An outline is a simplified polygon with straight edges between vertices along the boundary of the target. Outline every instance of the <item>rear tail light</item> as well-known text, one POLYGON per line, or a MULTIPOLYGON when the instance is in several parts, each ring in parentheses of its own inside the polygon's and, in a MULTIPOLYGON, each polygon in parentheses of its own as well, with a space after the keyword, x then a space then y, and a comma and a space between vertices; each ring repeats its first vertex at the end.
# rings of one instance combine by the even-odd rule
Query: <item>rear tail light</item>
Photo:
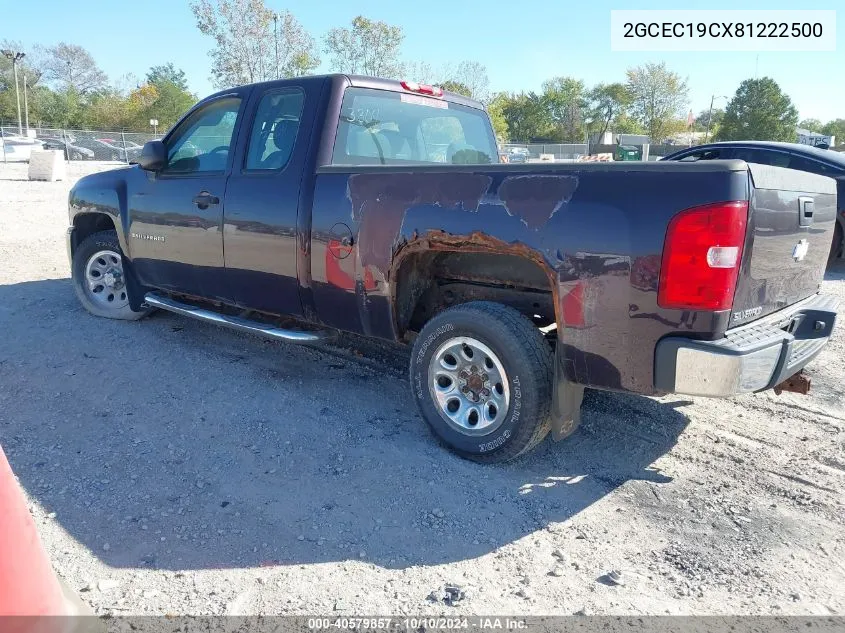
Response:
POLYGON ((658 305, 664 308, 700 310, 723 310, 731 307, 736 286, 746 232, 748 209, 748 201, 733 201, 710 204, 684 210, 673 217, 668 226, 662 259, 659 282, 658 305))
POLYGON ((401 85, 405 90, 416 93, 438 97, 443 97, 443 91, 440 87, 416 83, 418 82, 402 81, 401 85))

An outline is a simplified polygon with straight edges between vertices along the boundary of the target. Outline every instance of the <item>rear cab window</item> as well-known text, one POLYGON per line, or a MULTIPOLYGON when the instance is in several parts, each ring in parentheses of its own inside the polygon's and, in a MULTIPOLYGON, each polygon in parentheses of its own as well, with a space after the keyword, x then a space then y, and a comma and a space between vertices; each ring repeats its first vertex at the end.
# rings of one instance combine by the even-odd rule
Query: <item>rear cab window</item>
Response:
POLYGON ((433 164, 486 164, 498 162, 497 145, 486 113, 482 110, 432 97, 366 88, 346 88, 332 158, 332 165, 390 165, 414 163, 433 164))

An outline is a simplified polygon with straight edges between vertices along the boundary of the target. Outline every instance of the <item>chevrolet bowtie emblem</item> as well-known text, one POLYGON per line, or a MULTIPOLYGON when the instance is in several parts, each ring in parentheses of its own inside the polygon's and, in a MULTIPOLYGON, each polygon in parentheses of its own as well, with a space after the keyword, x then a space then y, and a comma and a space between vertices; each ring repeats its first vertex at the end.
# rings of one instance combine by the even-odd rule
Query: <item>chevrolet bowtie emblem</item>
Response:
POLYGON ((795 246, 793 249, 792 256, 794 261, 798 262, 803 260, 808 252, 809 244, 806 239, 801 239, 795 246))

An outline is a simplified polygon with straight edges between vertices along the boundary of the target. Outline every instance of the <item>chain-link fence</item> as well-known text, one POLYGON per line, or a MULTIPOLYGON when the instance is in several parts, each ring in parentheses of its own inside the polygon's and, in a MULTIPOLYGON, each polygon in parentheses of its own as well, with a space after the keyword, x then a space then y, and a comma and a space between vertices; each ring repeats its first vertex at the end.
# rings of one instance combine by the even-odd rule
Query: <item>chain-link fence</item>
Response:
POLYGON ((550 161, 560 162, 575 161, 580 160, 589 153, 587 144, 535 144, 505 143, 500 145, 500 152, 510 163, 521 162, 550 161))
POLYGON ((31 149, 61 150, 68 161, 103 161, 127 163, 139 157, 143 146, 147 141, 161 138, 161 134, 131 132, 92 130, 83 130, 43 127, 29 127, 29 134, 20 135, 17 125, 11 126, 0 126, 1 160, 28 160, 31 149))

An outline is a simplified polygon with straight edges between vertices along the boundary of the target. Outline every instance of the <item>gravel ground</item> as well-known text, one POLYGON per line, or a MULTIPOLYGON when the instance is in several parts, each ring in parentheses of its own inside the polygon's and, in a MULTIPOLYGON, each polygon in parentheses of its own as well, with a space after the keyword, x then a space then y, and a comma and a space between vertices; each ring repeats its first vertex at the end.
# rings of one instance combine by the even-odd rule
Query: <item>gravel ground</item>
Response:
MULTIPOLYGON (((268 342, 165 313, 134 323, 99 320, 84 313, 72 293, 65 250, 66 196, 72 180, 93 167, 72 163, 66 183, 26 182, 26 165, 0 166, 0 440, 27 494, 43 540, 59 574, 100 614, 427 614, 816 614, 845 613, 844 485, 845 481, 845 327, 840 325, 832 343, 808 370, 814 385, 810 396, 764 394, 719 401, 684 397, 646 398, 604 393, 588 394, 581 429, 565 443, 547 443, 526 459, 504 466, 482 466, 461 460, 438 446, 417 414, 407 388, 405 351, 350 338, 323 350, 268 342), (465 592, 451 605, 444 604, 444 585, 454 583, 465 592)), ((845 299, 845 265, 828 274, 824 289, 845 299)))

